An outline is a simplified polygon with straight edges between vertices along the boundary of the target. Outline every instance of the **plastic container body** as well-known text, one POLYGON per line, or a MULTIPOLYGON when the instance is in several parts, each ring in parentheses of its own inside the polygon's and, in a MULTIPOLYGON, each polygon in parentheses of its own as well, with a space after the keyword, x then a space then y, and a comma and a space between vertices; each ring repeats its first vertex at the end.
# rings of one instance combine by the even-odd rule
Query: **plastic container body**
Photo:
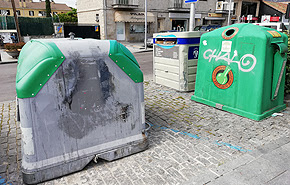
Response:
POLYGON ((205 34, 201 38, 200 53, 199 57, 195 90, 192 100, 199 102, 230 112, 255 120, 261 120, 275 112, 280 111, 286 107, 283 103, 284 98, 285 68, 287 60, 288 43, 288 39, 286 35, 273 29, 250 24, 236 24, 230 26, 221 28, 205 34))
POLYGON ((22 134, 22 169, 24 182, 28 184, 34 184, 83 169, 95 156, 111 161, 143 150, 148 147, 147 137, 144 131, 145 125, 143 75, 135 58, 125 47, 115 41, 102 41, 90 39, 79 40, 61 39, 54 39, 50 40, 31 40, 21 51, 18 68, 16 85, 19 102, 20 117, 22 134), (136 73, 131 75, 132 71, 136 73))

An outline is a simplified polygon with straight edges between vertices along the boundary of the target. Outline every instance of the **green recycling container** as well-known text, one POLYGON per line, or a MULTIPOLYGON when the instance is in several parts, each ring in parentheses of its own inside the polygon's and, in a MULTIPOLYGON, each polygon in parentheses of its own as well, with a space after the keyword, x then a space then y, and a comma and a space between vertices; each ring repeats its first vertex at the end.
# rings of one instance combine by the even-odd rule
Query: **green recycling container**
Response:
POLYGON ((273 29, 250 24, 235 24, 230 26, 224 27, 202 35, 200 43, 195 92, 191 99, 198 102, 205 104, 255 120, 261 120, 274 113, 283 110, 287 106, 283 103, 284 97, 285 69, 287 58, 287 51, 288 37, 284 34, 273 29))

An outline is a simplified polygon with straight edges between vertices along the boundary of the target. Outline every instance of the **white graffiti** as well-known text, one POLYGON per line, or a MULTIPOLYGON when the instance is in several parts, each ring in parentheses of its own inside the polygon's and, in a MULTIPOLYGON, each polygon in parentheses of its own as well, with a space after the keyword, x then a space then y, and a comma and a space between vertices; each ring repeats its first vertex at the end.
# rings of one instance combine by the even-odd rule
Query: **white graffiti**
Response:
POLYGON ((222 60, 226 61, 228 64, 229 65, 232 63, 237 63, 238 65, 239 70, 243 71, 244 72, 249 72, 253 70, 256 64, 256 60, 257 61, 255 56, 251 54, 246 54, 241 57, 239 61, 235 61, 234 58, 238 56, 238 54, 237 50, 234 51, 234 55, 230 58, 230 52, 217 52, 217 50, 215 49, 213 50, 209 49, 205 51, 203 55, 204 59, 209 59, 208 62, 211 62, 212 59, 215 58, 215 61, 222 60), (223 53, 225 54, 222 54, 223 53))
POLYGON ((199 51, 197 50, 199 49, 195 50, 194 49, 193 54, 194 58, 198 58, 199 51))

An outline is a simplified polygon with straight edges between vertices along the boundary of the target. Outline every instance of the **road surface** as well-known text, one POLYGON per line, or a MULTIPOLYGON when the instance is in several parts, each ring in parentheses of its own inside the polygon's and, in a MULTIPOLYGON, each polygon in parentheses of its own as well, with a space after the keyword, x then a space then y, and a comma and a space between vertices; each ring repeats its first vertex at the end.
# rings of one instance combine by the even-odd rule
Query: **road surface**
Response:
MULTIPOLYGON (((15 81, 17 68, 17 64, 15 63, 9 63, 1 64, 0 62, 0 102, 9 101, 15 99, 16 95, 15 85, 15 81)), ((144 52, 140 53, 133 53, 136 58, 144 75, 144 80, 148 80, 152 79, 152 71, 153 63, 152 52, 144 52)))

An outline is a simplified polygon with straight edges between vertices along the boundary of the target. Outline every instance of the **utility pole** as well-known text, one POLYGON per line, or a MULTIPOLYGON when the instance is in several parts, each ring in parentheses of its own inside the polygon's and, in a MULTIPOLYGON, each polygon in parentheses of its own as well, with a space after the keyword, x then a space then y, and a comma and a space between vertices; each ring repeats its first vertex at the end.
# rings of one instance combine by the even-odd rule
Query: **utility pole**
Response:
POLYGON ((189 31, 194 31, 195 23, 195 3, 191 3, 190 10, 190 20, 189 31))
POLYGON ((185 0, 185 3, 191 3, 190 8, 190 20, 189 27, 189 31, 194 31, 195 23, 195 3, 199 2, 197 1, 199 0, 185 0))
POLYGON ((228 19, 228 25, 231 25, 231 6, 232 2, 233 1, 229 0, 229 4, 228 8, 229 6, 228 19))
POLYGON ((17 31, 18 38, 18 42, 22 41, 21 40, 20 27, 19 29, 18 17, 16 11, 15 3, 14 0, 11 0, 11 2, 13 10, 15 22, 17 31))
POLYGON ((145 39, 144 37, 145 50, 147 50, 147 0, 145 0, 145 39))

